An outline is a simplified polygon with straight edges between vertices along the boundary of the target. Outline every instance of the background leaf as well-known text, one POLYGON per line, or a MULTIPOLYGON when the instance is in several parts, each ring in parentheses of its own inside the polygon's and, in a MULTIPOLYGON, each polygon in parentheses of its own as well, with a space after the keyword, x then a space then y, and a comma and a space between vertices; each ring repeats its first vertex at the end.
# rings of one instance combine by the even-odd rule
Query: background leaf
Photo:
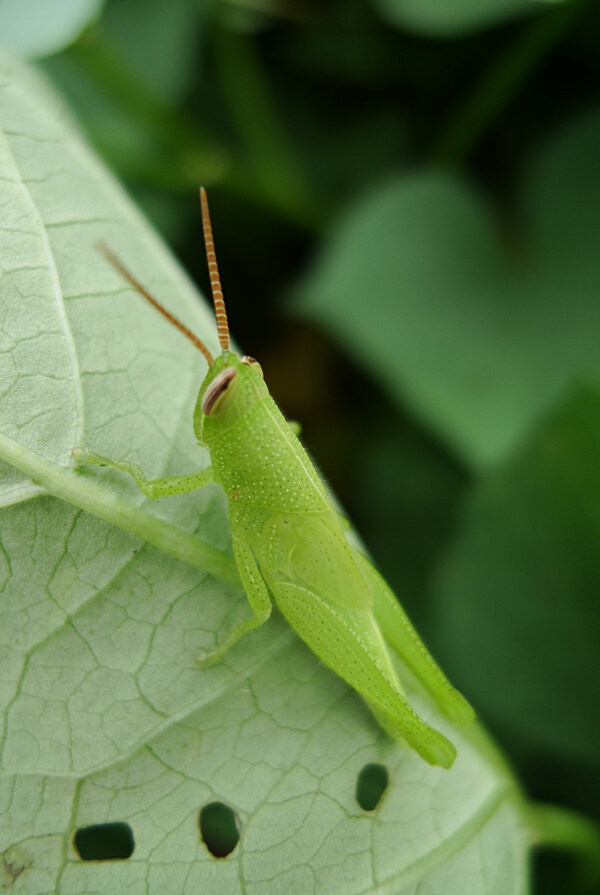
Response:
POLYGON ((101 25, 104 36, 120 53, 137 77, 144 82, 162 99, 173 101, 181 96, 193 73, 195 64, 195 53, 202 21, 209 5, 200 3, 195 0, 180 0, 167 4, 159 0, 136 0, 125 4, 114 0, 108 0, 101 25))
POLYGON ((466 504, 463 523, 437 581, 439 628, 447 636, 447 644, 460 643, 460 650, 450 650, 459 677, 474 683, 478 696, 496 722, 510 727, 531 752, 549 758, 558 755, 586 769, 587 786, 592 786, 589 771, 598 765, 599 719, 597 713, 587 711, 600 687, 600 661, 597 646, 600 635, 598 540, 600 533, 600 482, 597 459, 600 453, 600 394, 597 389, 579 387, 543 423, 525 448, 504 468, 483 478, 466 504), (520 686, 525 676, 529 687, 520 686), (494 631, 493 640, 485 634, 494 631))
POLYGON ((600 188, 597 160, 600 149, 600 116, 596 112, 581 119, 556 136, 532 164, 517 220, 516 243, 503 244, 499 223, 494 221, 483 199, 470 186, 448 174, 430 172, 390 179, 344 214, 297 296, 298 306, 330 327, 374 373, 388 393, 401 403, 407 402, 474 468, 489 466, 508 456, 573 381, 582 376, 600 379, 600 356, 596 349, 600 332, 600 309, 595 294, 600 273, 594 235, 599 228, 600 188))
POLYGON ((541 11, 544 4, 537 0, 457 0, 447 3, 436 0, 374 0, 381 12, 391 23, 425 33, 440 36, 459 34, 494 25, 513 18, 541 11))
MULTIPOLYGON (((208 886, 221 892, 303 892, 432 891, 505 895, 524 891, 528 817, 515 783, 479 729, 453 735, 460 755, 451 773, 432 768, 385 738, 355 694, 325 669, 277 618, 231 651, 219 665, 201 672, 193 660, 247 611, 242 593, 171 555, 100 518, 101 499, 82 512, 80 492, 116 494, 124 506, 139 504, 151 527, 163 519, 227 551, 228 535, 223 497, 216 486, 151 507, 124 477, 93 469, 78 474, 66 468, 71 448, 83 442, 102 452, 139 461, 151 476, 193 468, 207 461, 190 434, 192 408, 204 361, 129 291, 93 248, 100 237, 110 244, 154 292, 214 346, 213 320, 152 232, 74 132, 61 106, 33 74, 4 59, 1 67, 0 117, 3 127, 0 183, 3 217, 1 298, 6 384, 0 404, 0 454, 18 468, 37 470, 46 490, 10 470, 3 488, 1 637, 2 771, 0 778, 2 884, 14 893, 195 892, 208 886), (128 825, 134 849, 128 860, 86 861, 74 846, 75 830, 109 824, 128 825), (242 835, 238 846, 226 859, 217 859, 200 839, 199 811, 215 801, 233 807, 242 835), (385 765, 391 782, 375 812, 367 814, 354 795, 360 770, 372 762, 385 765)), ((416 702, 427 718, 432 711, 417 694, 416 702)))

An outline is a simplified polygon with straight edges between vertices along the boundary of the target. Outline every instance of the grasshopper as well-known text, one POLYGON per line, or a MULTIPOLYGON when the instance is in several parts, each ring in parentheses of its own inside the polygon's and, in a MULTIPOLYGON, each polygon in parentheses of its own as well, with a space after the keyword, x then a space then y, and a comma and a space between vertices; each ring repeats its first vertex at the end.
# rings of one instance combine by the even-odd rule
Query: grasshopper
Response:
POLYGON ((199 473, 149 480, 138 465, 125 461, 116 461, 77 448, 75 452, 78 462, 104 465, 129 473, 146 496, 157 498, 197 490, 214 481, 221 485, 227 497, 233 549, 241 580, 253 614, 235 627, 214 651, 198 660, 205 666, 218 660, 239 639, 268 620, 274 604, 315 655, 363 697, 384 730, 394 739, 403 740, 428 763, 449 769, 457 753, 451 741, 419 717, 404 694, 389 651, 393 649, 425 687, 441 711, 455 724, 464 725, 475 716, 469 703, 453 688, 426 648, 389 587, 362 552, 350 544, 344 531, 347 527, 331 503, 321 479, 299 439, 271 397, 259 363, 250 356, 240 356, 230 349, 229 327, 216 258, 207 198, 203 187, 200 191, 204 237, 221 354, 216 359, 196 336, 159 304, 106 246, 100 246, 105 256, 127 282, 203 352, 209 366, 197 398, 193 419, 194 436, 210 451, 211 465, 199 473))

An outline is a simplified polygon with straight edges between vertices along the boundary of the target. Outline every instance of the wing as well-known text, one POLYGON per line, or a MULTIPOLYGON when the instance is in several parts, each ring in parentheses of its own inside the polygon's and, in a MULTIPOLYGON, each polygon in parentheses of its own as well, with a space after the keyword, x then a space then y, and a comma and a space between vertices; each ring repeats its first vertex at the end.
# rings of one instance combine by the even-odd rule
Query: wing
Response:
POLYGON ((318 513, 272 513, 265 517, 260 532, 251 538, 250 545, 255 556, 261 572, 269 583, 291 583, 318 593, 330 605, 352 609, 368 611, 373 603, 369 587, 354 557, 333 511, 318 513))

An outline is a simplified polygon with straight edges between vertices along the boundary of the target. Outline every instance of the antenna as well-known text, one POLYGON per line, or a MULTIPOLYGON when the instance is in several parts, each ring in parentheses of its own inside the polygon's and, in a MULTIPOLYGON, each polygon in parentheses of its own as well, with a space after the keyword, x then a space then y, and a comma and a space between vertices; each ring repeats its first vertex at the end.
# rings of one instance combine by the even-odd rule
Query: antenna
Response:
POLYGON ((121 276, 150 304, 160 313, 176 328, 186 336, 202 353, 211 366, 214 362, 214 358, 201 340, 193 333, 177 318, 173 315, 156 300, 150 294, 123 264, 120 260, 105 243, 101 241, 97 244, 97 248, 121 276))
POLYGON ((230 344, 229 330, 226 311, 216 257, 208 202, 205 188, 200 186, 200 196, 205 246, 211 287, 216 317, 218 336, 221 347, 224 352, 229 350, 230 344))

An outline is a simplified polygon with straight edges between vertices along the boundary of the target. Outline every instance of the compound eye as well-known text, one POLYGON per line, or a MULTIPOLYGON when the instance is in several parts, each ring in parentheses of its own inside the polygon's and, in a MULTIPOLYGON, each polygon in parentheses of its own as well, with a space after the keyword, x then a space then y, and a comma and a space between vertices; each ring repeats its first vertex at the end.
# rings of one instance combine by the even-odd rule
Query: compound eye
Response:
POLYGON ((244 356, 240 359, 242 363, 256 370, 262 374, 262 368, 260 364, 253 357, 249 356, 244 356))
POLYGON ((202 413, 207 416, 216 415, 223 407, 224 402, 233 394, 234 387, 238 379, 238 371, 233 367, 229 367, 221 372, 210 385, 205 392, 202 402, 202 413))

